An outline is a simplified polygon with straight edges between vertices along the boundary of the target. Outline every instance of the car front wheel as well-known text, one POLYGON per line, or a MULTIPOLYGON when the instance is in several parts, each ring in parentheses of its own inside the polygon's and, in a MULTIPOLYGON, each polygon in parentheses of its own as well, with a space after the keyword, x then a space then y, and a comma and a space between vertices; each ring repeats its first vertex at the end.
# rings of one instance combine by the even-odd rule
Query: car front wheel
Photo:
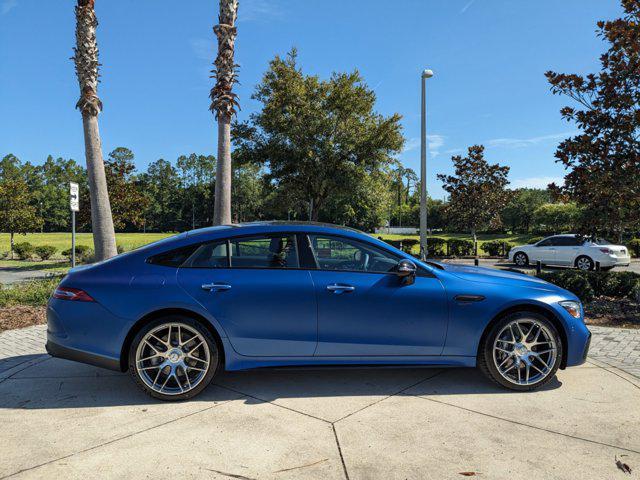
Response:
POLYGON ((478 353, 478 365, 485 375, 498 384, 509 389, 520 391, 529 391, 540 387, 551 380, 559 367, 562 357, 562 343, 557 330, 551 321, 542 315, 532 312, 517 312, 503 318, 494 324, 484 339, 478 353))
POLYGON ((519 252, 514 255, 514 263, 518 266, 523 267, 528 265, 529 264, 529 260, 527 255, 523 252, 519 252))
POLYGON ((198 395, 211 381, 219 368, 219 358, 218 347, 210 332, 198 322, 188 317, 172 315, 154 321, 144 327, 135 337, 129 350, 129 370, 135 382, 149 395, 164 400, 183 400, 198 395))

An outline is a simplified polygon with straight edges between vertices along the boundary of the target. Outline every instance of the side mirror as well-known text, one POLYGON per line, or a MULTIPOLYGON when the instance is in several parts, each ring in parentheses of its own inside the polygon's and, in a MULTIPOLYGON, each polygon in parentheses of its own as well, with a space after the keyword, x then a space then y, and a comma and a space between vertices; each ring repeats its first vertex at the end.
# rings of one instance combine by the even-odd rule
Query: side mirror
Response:
POLYGON ((417 266, 409 260, 405 259, 399 261, 396 269, 398 275, 405 285, 410 285, 414 283, 417 270, 417 266))

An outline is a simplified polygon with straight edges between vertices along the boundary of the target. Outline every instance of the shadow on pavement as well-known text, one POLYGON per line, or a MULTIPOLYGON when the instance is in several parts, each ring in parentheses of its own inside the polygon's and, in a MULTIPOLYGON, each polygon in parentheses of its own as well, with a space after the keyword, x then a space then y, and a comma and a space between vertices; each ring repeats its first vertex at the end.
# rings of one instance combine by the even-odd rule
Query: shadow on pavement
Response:
MULTIPOLYGON (((329 368, 262 369, 238 372, 224 372, 203 392, 192 401, 211 402, 228 400, 231 393, 244 395, 246 404, 297 398, 311 399, 370 396, 387 396, 405 393, 409 394, 442 395, 493 394, 526 395, 527 393, 512 392, 494 385, 476 369, 446 369, 403 367, 335 367, 329 368)), ((50 358, 35 365, 22 369, 8 377, 0 377, 0 409, 36 409, 87 408, 160 404, 165 403, 148 396, 137 387, 127 373, 115 372, 64 360, 50 358)), ((563 385, 555 378, 542 389, 553 390, 563 385)))

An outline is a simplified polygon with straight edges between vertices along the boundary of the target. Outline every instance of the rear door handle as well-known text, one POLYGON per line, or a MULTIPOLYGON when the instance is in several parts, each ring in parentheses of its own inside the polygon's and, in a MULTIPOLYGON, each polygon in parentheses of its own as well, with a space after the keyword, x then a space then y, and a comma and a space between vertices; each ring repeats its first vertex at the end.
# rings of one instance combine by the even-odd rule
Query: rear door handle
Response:
POLYGON ((326 286, 327 290, 336 294, 339 294, 347 292, 351 292, 355 291, 355 287, 350 285, 331 284, 333 285, 331 285, 326 286))
POLYGON ((202 284, 201 287, 203 290, 214 291, 224 291, 232 289, 231 285, 227 284, 214 282, 215 283, 202 284))

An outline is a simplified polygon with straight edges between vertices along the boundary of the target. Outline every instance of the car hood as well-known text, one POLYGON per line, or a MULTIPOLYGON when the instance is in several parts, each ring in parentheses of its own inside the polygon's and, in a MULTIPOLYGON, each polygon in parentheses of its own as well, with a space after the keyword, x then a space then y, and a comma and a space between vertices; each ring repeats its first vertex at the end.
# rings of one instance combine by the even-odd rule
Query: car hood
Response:
POLYGON ((487 283, 509 286, 514 286, 534 288, 557 292, 560 291, 564 292, 564 290, 550 283, 535 277, 526 274, 501 270, 490 268, 461 265, 444 264, 445 271, 461 279, 474 282, 487 283))

